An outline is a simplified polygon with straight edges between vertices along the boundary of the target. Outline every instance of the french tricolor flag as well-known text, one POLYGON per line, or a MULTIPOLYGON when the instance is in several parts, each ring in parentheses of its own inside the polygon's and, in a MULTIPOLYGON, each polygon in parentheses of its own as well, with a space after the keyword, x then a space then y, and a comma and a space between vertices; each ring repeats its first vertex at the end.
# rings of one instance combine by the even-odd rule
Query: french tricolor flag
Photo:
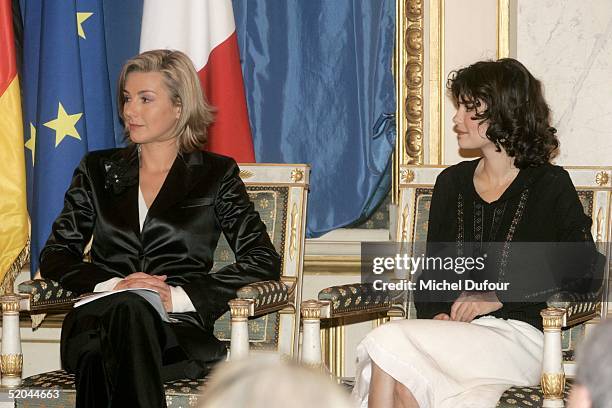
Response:
POLYGON ((156 0, 144 0, 140 46, 141 52, 153 49, 175 49, 186 53, 192 60, 198 72, 204 92, 210 102, 216 109, 215 122, 209 129, 209 139, 207 150, 232 157, 238 162, 254 162, 255 158, 243 83, 234 18, 231 0, 184 0, 178 1, 156 0))

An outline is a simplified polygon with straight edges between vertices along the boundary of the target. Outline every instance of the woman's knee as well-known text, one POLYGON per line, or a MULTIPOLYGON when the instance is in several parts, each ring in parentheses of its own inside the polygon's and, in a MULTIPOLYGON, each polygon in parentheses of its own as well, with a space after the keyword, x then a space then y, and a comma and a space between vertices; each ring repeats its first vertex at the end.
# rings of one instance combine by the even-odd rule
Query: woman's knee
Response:
POLYGON ((400 382, 396 380, 394 386, 393 393, 395 401, 401 402, 400 406, 409 407, 419 408, 418 403, 410 390, 400 382))

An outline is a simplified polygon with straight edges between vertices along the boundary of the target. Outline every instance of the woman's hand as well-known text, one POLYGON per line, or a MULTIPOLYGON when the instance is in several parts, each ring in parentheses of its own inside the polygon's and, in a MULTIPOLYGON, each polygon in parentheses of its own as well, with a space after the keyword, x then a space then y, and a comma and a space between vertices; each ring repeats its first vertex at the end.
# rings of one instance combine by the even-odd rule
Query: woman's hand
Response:
POLYGON ((440 313, 433 317, 433 320, 451 320, 449 315, 445 313, 440 313))
POLYGON ((455 321, 470 322, 478 316, 485 315, 501 308, 503 305, 499 300, 494 292, 477 293, 469 292, 462 292, 460 296, 456 299, 451 308, 450 318, 455 321))
POLYGON ((172 300, 170 286, 164 282, 168 276, 164 275, 151 275, 141 272, 135 272, 126 277, 113 288, 113 290, 117 290, 131 288, 146 288, 151 289, 159 293, 163 304, 167 312, 172 312, 172 300))

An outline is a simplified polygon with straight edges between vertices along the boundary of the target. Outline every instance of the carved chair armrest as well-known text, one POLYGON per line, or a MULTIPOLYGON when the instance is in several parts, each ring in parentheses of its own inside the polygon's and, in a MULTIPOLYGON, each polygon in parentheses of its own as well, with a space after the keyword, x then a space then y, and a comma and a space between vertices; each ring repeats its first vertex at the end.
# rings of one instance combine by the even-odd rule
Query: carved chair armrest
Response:
POLYGON ((231 316, 231 326, 230 355, 232 359, 236 359, 243 358, 248 355, 249 347, 248 343, 249 339, 248 328, 247 322, 248 318, 265 314, 280 310, 289 305, 289 288, 282 281, 267 281, 257 282, 244 286, 237 291, 237 298, 229 301, 231 316))
POLYGON ((564 291, 555 294, 548 298, 546 306, 554 308, 561 309, 565 311, 562 322, 562 327, 570 327, 588 320, 597 316, 599 307, 601 307, 601 293, 597 292, 585 293, 587 294, 568 292, 564 291))
POLYGON ((78 300, 79 296, 75 293, 65 289, 57 282, 49 279, 35 279, 23 282, 18 287, 18 291, 22 298, 20 305, 20 310, 28 311, 32 314, 43 313, 55 313, 68 311, 72 308, 74 303, 78 300))
POLYGON ((353 316, 379 312, 387 312, 392 309, 394 297, 402 292, 383 291, 374 289, 372 284, 366 283, 356 283, 329 287, 324 289, 319 292, 318 297, 319 302, 323 305, 321 312, 321 318, 331 318, 353 316))
POLYGON ((289 289, 286 284, 280 281, 271 280, 252 283, 241 288, 237 292, 237 298, 247 300, 253 306, 249 308, 249 317, 262 315, 285 308, 289 301, 289 289))

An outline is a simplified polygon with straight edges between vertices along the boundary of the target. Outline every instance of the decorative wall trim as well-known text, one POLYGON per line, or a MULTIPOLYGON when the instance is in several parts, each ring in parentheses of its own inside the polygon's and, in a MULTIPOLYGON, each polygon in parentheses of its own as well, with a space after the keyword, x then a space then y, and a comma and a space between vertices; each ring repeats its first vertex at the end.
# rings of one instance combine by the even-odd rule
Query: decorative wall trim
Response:
POLYGON ((497 0, 497 58, 507 58, 510 54, 510 0, 497 0))
POLYGON ((446 78, 445 77, 445 60, 444 56, 445 52, 445 10, 444 6, 445 0, 429 0, 429 42, 428 46, 429 52, 429 116, 428 120, 429 126, 429 138, 428 142, 429 154, 429 164, 444 164, 444 128, 445 124, 444 115, 446 78))
POLYGON ((394 160, 393 183, 393 201, 397 202, 399 187, 399 168, 401 164, 423 164, 424 160, 423 112, 424 102, 423 96, 424 82, 423 78, 425 70, 424 63, 424 0, 397 0, 396 5, 396 39, 394 69, 396 80, 396 123, 397 133, 394 160))
POLYGON ((310 256, 306 255, 304 259, 304 275, 310 275, 349 274, 351 275, 360 274, 360 256, 318 256, 314 255, 310 256))

